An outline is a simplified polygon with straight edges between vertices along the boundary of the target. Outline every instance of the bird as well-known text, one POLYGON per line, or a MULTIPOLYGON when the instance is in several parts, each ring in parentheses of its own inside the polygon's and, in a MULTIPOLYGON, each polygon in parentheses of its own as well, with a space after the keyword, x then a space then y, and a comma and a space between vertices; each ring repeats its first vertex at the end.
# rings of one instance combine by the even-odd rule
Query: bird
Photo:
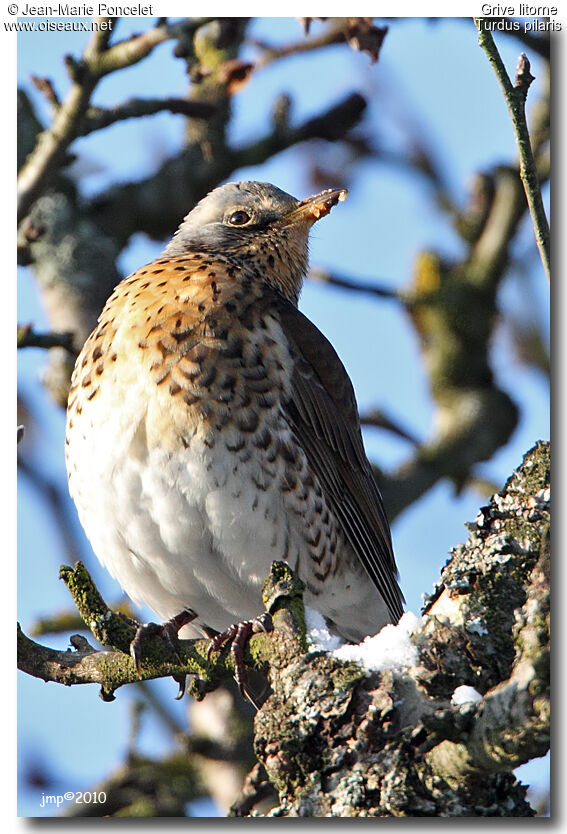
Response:
POLYGON ((122 280, 113 291, 77 359, 71 381, 66 422, 66 461, 69 489, 83 527, 97 557, 136 604, 146 605, 183 637, 221 636, 216 648, 244 622, 252 632, 262 611, 261 589, 273 561, 286 561, 305 584, 304 603, 323 617, 331 633, 354 643, 399 620, 404 610, 389 525, 372 468, 365 453, 353 385, 332 344, 297 307, 308 264, 308 244, 311 227, 347 196, 346 188, 328 189, 301 201, 268 182, 229 182, 212 190, 187 215, 160 256, 122 280))

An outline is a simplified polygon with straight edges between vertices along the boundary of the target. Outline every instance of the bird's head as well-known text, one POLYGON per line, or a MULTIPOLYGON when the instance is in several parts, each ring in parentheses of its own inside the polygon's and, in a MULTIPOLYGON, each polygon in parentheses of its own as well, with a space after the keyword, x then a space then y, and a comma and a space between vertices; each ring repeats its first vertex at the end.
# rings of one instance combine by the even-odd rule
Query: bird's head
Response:
POLYGON ((328 189, 316 195, 300 201, 271 184, 251 181, 228 183, 214 190, 201 200, 185 218, 164 252, 163 256, 174 256, 193 251, 201 251, 242 258, 247 265, 255 267, 267 283, 295 304, 308 266, 308 237, 311 226, 318 220, 327 215, 338 202, 346 198, 347 189, 328 189))

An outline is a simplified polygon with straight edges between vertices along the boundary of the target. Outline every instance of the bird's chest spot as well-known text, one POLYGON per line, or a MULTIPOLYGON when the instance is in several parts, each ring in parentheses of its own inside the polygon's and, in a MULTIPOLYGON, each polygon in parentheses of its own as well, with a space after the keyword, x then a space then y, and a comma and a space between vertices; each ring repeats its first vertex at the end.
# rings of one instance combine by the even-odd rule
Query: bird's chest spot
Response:
POLYGON ((180 344, 165 366, 153 367, 154 394, 151 399, 149 419, 152 424, 147 435, 150 443, 160 447, 172 440, 188 447, 196 439, 210 449, 219 446, 224 457, 243 451, 248 454, 255 449, 265 451, 269 445, 268 432, 277 432, 282 422, 282 401, 288 396, 291 384, 292 364, 287 345, 277 321, 268 317, 248 327, 237 322, 234 326, 222 326, 203 333, 197 341, 180 344))

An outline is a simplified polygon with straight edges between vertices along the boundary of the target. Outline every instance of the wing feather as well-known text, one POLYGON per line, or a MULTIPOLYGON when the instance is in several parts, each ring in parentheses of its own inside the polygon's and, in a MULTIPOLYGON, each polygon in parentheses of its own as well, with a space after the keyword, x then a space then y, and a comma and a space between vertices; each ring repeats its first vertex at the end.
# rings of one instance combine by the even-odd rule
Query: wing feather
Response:
POLYGON ((321 484, 351 546, 386 602, 392 618, 396 622, 403 612, 403 597, 399 588, 389 526, 380 493, 364 450, 356 401, 350 379, 333 347, 314 325, 291 304, 282 299, 277 301, 279 318, 289 343, 294 361, 291 397, 284 407, 287 418, 321 484))

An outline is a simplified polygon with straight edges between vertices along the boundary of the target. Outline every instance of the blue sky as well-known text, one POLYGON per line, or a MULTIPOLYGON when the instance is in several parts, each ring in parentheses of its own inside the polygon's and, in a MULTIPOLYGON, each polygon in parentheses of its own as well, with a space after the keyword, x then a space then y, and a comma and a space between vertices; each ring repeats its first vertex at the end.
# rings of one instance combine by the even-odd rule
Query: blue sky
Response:
MULTIPOLYGON (((368 57, 337 46, 319 54, 289 59, 257 73, 236 98, 232 142, 241 144, 269 129, 269 108, 278 92, 288 92, 293 98, 292 120, 300 122, 357 88, 371 100, 363 127, 395 148, 401 140, 400 115, 406 111, 438 151, 454 199, 462 205, 471 176, 496 164, 515 161, 512 129, 503 98, 469 21, 393 20, 378 65, 371 66, 368 57)), ((368 161, 358 167, 349 184, 350 196, 315 228, 311 244, 311 263, 361 280, 376 281, 400 290, 409 283, 415 256, 425 248, 458 257, 462 245, 445 218, 433 208, 429 186, 397 168, 368 161)), ((300 306, 334 344, 352 378, 361 410, 377 405, 421 438, 431 435, 432 409, 415 335, 398 305, 307 283, 300 306)), ((129 692, 122 690, 113 704, 102 704, 94 687, 65 688, 19 675, 19 733, 21 762, 33 753, 54 772, 62 790, 87 790, 122 759, 127 740, 129 692), (80 729, 88 755, 78 755, 70 725, 80 729)), ((419 612, 421 594, 432 589, 450 548, 466 538, 465 522, 473 520, 484 498, 471 490, 456 497, 449 484, 441 483, 400 517, 393 528, 395 549, 408 609, 419 612)), ((91 174, 84 181, 84 193, 93 194, 115 181, 146 177, 181 146, 183 119, 163 115, 135 122, 126 122, 80 140, 73 148, 91 174)), ((18 616, 25 629, 36 617, 70 605, 67 592, 57 577, 62 548, 59 532, 29 483, 20 478, 18 502, 19 591, 18 616)), ((494 342, 494 364, 499 382, 521 406, 522 419, 510 443, 477 471, 501 485, 536 439, 549 437, 549 391, 543 375, 519 364, 505 332, 500 330, 494 342)), ((172 58, 172 44, 166 42, 143 63, 102 81, 94 102, 108 106, 134 95, 183 96, 186 84, 182 63, 172 58)), ((37 380, 46 359, 41 351, 27 350, 19 354, 19 384, 43 421, 34 445, 38 467, 64 487, 63 413, 52 406, 37 380)), ((62 61, 64 53, 80 53, 86 36, 52 32, 18 37, 18 78, 45 115, 45 105, 29 84, 29 73, 51 78, 62 96, 68 84, 62 61)), ((524 271, 506 279, 499 300, 501 307, 533 318, 548 328, 548 287, 526 222, 514 246, 523 256, 524 271)), ((238 170, 232 178, 268 180, 300 198, 310 192, 302 150, 294 147, 261 166, 238 170)), ((387 433, 369 430, 364 434, 369 457, 388 470, 411 454, 409 445, 387 433)), ((42 311, 30 271, 19 269, 18 320, 42 327, 42 311)), ((271 18, 256 23, 254 34, 272 42, 298 39, 302 32, 295 18, 271 18)), ((123 275, 155 257, 162 246, 137 235, 120 258, 123 275)), ((149 720, 142 726, 141 745, 146 752, 166 751, 170 742, 157 722, 149 720)), ((108 600, 119 597, 119 588, 99 566, 85 541, 82 554, 108 600)), ((495 38, 511 74, 522 47, 512 39, 495 38)), ((21 789, 19 814, 41 815, 37 790, 21 789)), ((530 765, 523 780, 545 783, 545 766, 530 765)), ((537 58, 531 63, 535 81, 529 97, 536 98, 542 73, 537 58)), ((143 20, 121 23, 118 36, 144 28, 143 20)), ((168 699, 173 699, 173 682, 156 682, 153 686, 168 699)), ((49 645, 66 647, 66 638, 48 638, 49 645)), ((184 704, 170 703, 182 721, 184 704)), ((337 150, 320 149, 323 161, 337 150)))

